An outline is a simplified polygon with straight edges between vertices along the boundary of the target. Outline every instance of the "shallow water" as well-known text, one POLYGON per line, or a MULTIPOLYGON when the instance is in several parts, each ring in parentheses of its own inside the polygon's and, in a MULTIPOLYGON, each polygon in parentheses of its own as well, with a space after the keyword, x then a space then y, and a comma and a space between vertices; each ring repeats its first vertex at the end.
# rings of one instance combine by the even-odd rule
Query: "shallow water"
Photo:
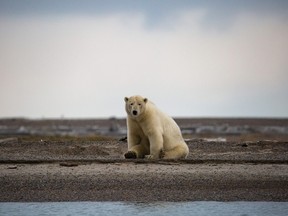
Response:
POLYGON ((69 216, 78 215, 87 216, 97 215, 102 216, 151 215, 167 216, 168 215, 195 215, 200 216, 204 215, 223 216, 229 216, 233 215, 242 216, 266 216, 270 215, 277 216, 287 216, 288 208, 288 202, 206 202, 202 201, 200 202, 156 202, 150 203, 128 202, 32 202, 28 203, 10 202, 0 203, 0 216, 27 216, 41 215, 43 216, 48 215, 69 216))

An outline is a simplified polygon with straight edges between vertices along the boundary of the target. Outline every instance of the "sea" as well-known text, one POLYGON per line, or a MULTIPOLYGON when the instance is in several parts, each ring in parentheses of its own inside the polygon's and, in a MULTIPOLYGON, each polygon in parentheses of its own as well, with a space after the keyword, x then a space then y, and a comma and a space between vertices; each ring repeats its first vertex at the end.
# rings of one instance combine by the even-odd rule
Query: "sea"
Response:
POLYGON ((0 216, 49 216, 53 215, 62 216, 72 216, 76 215, 87 216, 108 216, 147 215, 151 216, 155 215, 160 216, 164 216, 171 215, 175 216, 186 215, 205 216, 209 215, 216 216, 288 216, 288 202, 248 202, 244 201, 236 202, 225 202, 203 201, 198 201, 196 202, 153 202, 149 203, 143 202, 22 202, 0 202, 0 216))

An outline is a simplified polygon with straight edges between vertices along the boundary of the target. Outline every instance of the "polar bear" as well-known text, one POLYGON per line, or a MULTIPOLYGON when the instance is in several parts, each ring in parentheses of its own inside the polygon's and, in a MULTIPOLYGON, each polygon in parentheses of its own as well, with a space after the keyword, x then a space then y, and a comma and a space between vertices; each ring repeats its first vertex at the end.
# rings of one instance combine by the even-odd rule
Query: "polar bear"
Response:
POLYGON ((126 97, 125 98, 127 117, 127 124, 128 152, 124 153, 125 158, 137 158, 160 159, 177 159, 186 158, 189 152, 189 149, 182 136, 180 129, 174 120, 170 117, 162 112, 148 99, 137 95, 138 96, 126 97))

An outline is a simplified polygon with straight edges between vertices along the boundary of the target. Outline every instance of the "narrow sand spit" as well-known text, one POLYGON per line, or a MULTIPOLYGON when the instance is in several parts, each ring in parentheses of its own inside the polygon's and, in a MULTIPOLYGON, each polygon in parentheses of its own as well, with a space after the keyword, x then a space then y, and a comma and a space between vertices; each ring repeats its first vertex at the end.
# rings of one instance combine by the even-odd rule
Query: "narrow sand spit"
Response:
POLYGON ((85 201, 181 201, 204 200, 230 201, 243 200, 288 201, 288 157, 287 152, 288 144, 284 142, 260 144, 251 143, 247 146, 243 144, 221 143, 189 142, 190 154, 187 160, 171 161, 124 160, 122 154, 127 144, 114 141, 97 142, 80 144, 51 142, 37 148, 33 143, 10 144, 1 146, 0 185, 1 183, 0 201, 74 201, 78 200, 85 201))
POLYGON ((122 163, 97 163, 80 165, 73 167, 60 166, 59 164, 38 164, 34 165, 26 164, 21 164, 13 165, 3 164, 0 166, 1 178, 1 201, 95 201, 139 201, 143 202, 156 201, 185 201, 206 200, 229 201, 243 200, 288 201, 288 173, 286 164, 194 164, 168 163, 137 164, 130 162, 124 162, 122 163))
MULTIPOLYGON (((59 136, 34 136, 28 135, 22 136, 10 134, 0 136, 0 202, 13 201, 139 201, 143 202, 158 201, 195 201, 203 200, 226 201, 288 201, 288 136, 284 134, 255 134, 251 133, 242 135, 197 134, 187 137, 190 153, 187 159, 175 161, 125 160, 122 155, 127 149, 127 143, 123 141, 118 141, 119 137, 113 138, 97 137, 89 138, 82 136, 76 138, 59 136)), ((17 128, 19 123, 13 121, 11 127, 17 128)), ((37 128, 47 128, 43 122, 37 128)), ((251 122, 258 127, 262 122, 251 122)), ((2 121, 2 128, 9 128, 2 121)), ((280 126, 287 126, 287 121, 280 126)), ((35 125, 40 122, 31 122, 35 125)), ((183 125, 188 123, 183 120, 183 125)))

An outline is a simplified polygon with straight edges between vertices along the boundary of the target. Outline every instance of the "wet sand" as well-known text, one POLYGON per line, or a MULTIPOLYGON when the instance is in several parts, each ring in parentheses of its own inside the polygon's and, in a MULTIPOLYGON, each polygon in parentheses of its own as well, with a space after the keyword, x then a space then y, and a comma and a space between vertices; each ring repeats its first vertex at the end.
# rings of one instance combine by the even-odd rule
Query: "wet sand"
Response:
POLYGON ((158 201, 197 201, 201 200, 228 201, 237 201, 241 200, 254 201, 288 201, 288 179, 287 164, 186 164, 176 163, 160 164, 156 163, 148 164, 137 164, 130 162, 124 162, 122 163, 113 163, 101 164, 97 163, 81 165, 74 167, 65 167, 58 164, 40 164, 34 165, 22 164, 18 164, 16 170, 14 165, 1 165, 1 196, 0 201, 117 201, 139 201, 143 202, 158 201))
POLYGON ((287 135, 271 134, 251 134, 228 136, 221 135, 221 139, 214 139, 220 136, 216 134, 209 134, 190 136, 187 141, 190 151, 188 158, 184 160, 170 161, 161 160, 157 161, 142 160, 127 160, 123 158, 123 154, 127 149, 127 143, 114 137, 61 137, 33 136, 13 136, 11 134, 0 137, 0 202, 13 201, 139 201, 143 202, 158 201, 201 201, 205 200, 222 201, 288 201, 288 142, 287 135))

